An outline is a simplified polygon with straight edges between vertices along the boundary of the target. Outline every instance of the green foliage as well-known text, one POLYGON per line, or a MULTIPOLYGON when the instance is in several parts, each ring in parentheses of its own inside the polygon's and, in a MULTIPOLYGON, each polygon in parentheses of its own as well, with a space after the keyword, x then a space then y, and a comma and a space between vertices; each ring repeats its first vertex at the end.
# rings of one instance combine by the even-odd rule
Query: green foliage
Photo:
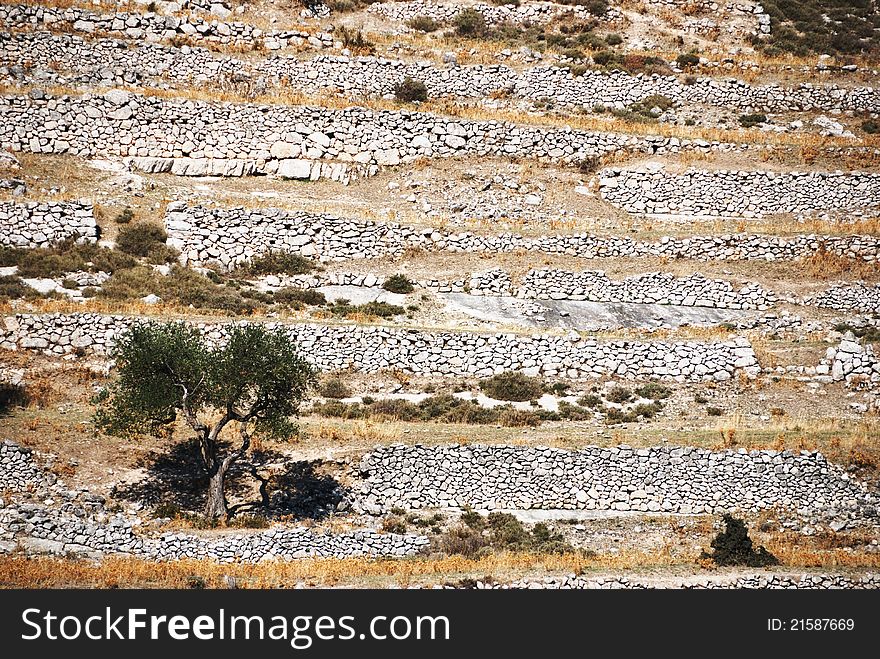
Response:
POLYGON ((812 53, 825 53, 837 55, 876 54, 880 46, 877 35, 880 28, 880 17, 872 0, 765 0, 762 5, 771 18, 771 35, 755 37, 754 42, 770 55, 787 53, 803 57, 812 53))
POLYGON ((610 46, 616 46, 622 44, 623 40, 622 36, 616 33, 611 33, 605 36, 605 43, 610 46))
POLYGON ((132 256, 113 250, 99 247, 93 244, 78 244, 73 240, 66 240, 50 248, 0 250, 0 265, 15 265, 19 266, 18 275, 29 278, 38 278, 57 277, 74 271, 102 271, 111 273, 136 266, 137 262, 132 256))
POLYGON ((401 306, 389 304, 385 302, 378 302, 374 301, 360 305, 352 305, 348 299, 340 298, 335 301, 329 308, 330 312, 334 315, 343 317, 355 314, 362 314, 368 316, 383 318, 389 318, 406 313, 405 309, 401 306))
POLYGON ((467 8, 460 11, 451 21, 457 35, 461 37, 479 37, 486 36, 488 30, 486 21, 484 15, 480 11, 471 8, 467 8))
POLYGON ((301 289, 294 287, 285 287, 275 292, 273 297, 275 302, 289 305, 299 303, 311 306, 318 306, 326 304, 327 300, 322 292, 312 289, 301 289))
POLYGON ((270 251, 260 256, 252 259, 250 263, 241 265, 236 271, 236 275, 251 275, 255 276, 285 274, 290 275, 299 275, 311 273, 316 267, 315 263, 309 259, 300 255, 287 252, 270 251))
POLYGON ((628 402, 632 397, 632 392, 626 388, 620 387, 615 387, 610 390, 606 396, 606 399, 614 403, 621 404, 628 402))
POLYGON ((29 403, 29 397, 25 387, 19 384, 18 385, 5 382, 0 382, 0 417, 8 415, 14 408, 21 407, 26 407, 29 403))
POLYGON ((544 523, 536 523, 530 531, 515 517, 508 513, 492 512, 485 518, 466 507, 458 523, 439 538, 437 544, 441 552, 453 555, 457 554, 467 557, 477 557, 497 552, 527 552, 541 554, 562 554, 577 553, 576 549, 566 541, 562 535, 554 532, 544 523))
POLYGON ((34 289, 24 284, 20 278, 16 276, 2 276, 0 279, 0 300, 5 299, 32 299, 39 298, 40 294, 34 289))
POLYGON ((651 382, 635 389, 635 394, 639 397, 656 400, 662 400, 668 398, 672 395, 672 390, 666 386, 655 382, 651 382))
POLYGON ((407 22, 407 26, 414 30, 426 33, 434 32, 440 28, 440 24, 434 19, 428 16, 421 15, 413 18, 407 22))
POLYGON ((839 323, 834 326, 835 331, 842 333, 850 331, 858 338, 870 343, 876 343, 880 342, 880 326, 873 325, 855 326, 845 323, 839 323))
POLYGON ((155 433, 175 420, 179 411, 192 416, 210 418, 212 414, 232 414, 234 421, 253 424, 255 432, 270 437, 287 438, 296 430, 289 418, 298 412, 298 405, 315 381, 314 370, 298 353, 294 344, 282 329, 269 331, 258 325, 240 325, 233 328, 226 343, 220 347, 209 347, 197 329, 182 323, 136 323, 119 337, 113 352, 117 373, 116 380, 99 394, 95 421, 97 426, 109 434, 130 435, 140 433, 155 433))
POLYGON ((118 233, 116 241, 116 248, 123 253, 140 257, 145 257, 158 247, 164 246, 167 240, 167 234, 162 226, 154 223, 145 222, 134 225, 123 226, 118 233))
POLYGON ((758 113, 748 114, 740 115, 738 119, 741 126, 745 128, 750 128, 761 124, 767 121, 766 115, 758 113))
POLYGON ((880 133, 880 123, 876 120, 864 120, 860 125, 861 130, 868 134, 875 134, 880 133))
POLYGON ((424 82, 406 76, 401 82, 395 85, 394 90, 395 99, 399 102, 404 103, 423 102, 427 100, 428 96, 427 88, 424 82))
POLYGON ((114 217, 114 222, 118 224, 127 224, 131 222, 134 216, 132 209, 130 207, 126 207, 114 217))
POLYGON ((384 399, 376 400, 369 397, 362 397, 363 404, 354 403, 348 404, 335 400, 313 404, 311 413, 326 417, 349 419, 362 419, 371 418, 411 422, 415 421, 470 424, 474 425, 499 424, 508 427, 537 426, 541 420, 538 415, 530 411, 517 410, 509 406, 500 406, 493 408, 485 408, 473 401, 459 398, 449 394, 439 394, 426 398, 417 404, 403 399, 384 399))
POLYGON ((699 65, 700 59, 698 55, 694 53, 682 53, 677 56, 676 62, 679 67, 683 69, 690 67, 699 65))
POLYGON ((725 530, 718 533, 711 543, 712 553, 703 552, 701 558, 711 559, 720 567, 730 566, 765 567, 779 564, 779 560, 762 546, 756 549, 748 535, 748 529, 743 520, 736 518, 729 514, 725 514, 723 518, 725 530))
POLYGON ((150 267, 140 266, 115 273, 102 286, 98 297, 116 300, 126 300, 139 299, 150 294, 158 295, 165 302, 202 309, 215 309, 237 314, 249 314, 257 307, 253 299, 247 299, 237 290, 217 284, 204 275, 178 265, 173 265, 168 276, 162 276, 150 267))
POLYGON ((541 396, 545 389, 544 383, 541 379, 527 376, 518 372, 505 372, 480 380, 479 385, 486 395, 497 400, 520 402, 535 399, 541 396))
POLYGON ((382 288, 390 292, 400 294, 406 294, 410 293, 415 289, 412 283, 405 275, 399 274, 394 274, 387 278, 382 285, 382 288))
POLYGON ((580 397, 577 402, 580 406, 587 408, 598 408, 602 407, 602 400, 598 395, 591 394, 580 397))
POLYGON ((342 379, 338 377, 328 377, 321 382, 318 392, 325 398, 337 399, 346 398, 351 395, 350 389, 342 379))

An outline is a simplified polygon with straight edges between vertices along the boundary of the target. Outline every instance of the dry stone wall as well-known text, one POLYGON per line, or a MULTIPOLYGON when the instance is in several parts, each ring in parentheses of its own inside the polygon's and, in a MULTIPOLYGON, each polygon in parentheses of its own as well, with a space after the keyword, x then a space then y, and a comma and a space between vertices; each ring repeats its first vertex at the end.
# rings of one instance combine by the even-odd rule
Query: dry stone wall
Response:
POLYGON ((606 510, 679 513, 714 513, 782 508, 806 516, 823 516, 850 524, 865 519, 878 523, 878 497, 867 486, 852 479, 843 468, 828 462, 821 454, 812 452, 731 450, 715 452, 691 447, 590 447, 575 451, 550 448, 475 445, 429 446, 397 446, 379 447, 364 456, 360 466, 364 479, 357 505, 373 513, 395 505, 413 508, 470 506, 477 509, 533 509, 606 510))
POLYGON ((327 261, 398 256, 410 248, 428 251, 505 253, 521 250, 540 253, 563 254, 587 258, 655 256, 701 260, 789 260, 809 256, 822 249, 831 253, 872 262, 880 260, 880 237, 855 235, 841 236, 819 235, 773 236, 741 234, 679 238, 664 237, 655 242, 640 241, 625 237, 606 237, 587 234, 548 235, 532 238, 516 234, 483 235, 432 228, 415 228, 393 223, 382 223, 275 209, 212 209, 175 202, 168 205, 165 222, 170 244, 180 250, 185 263, 200 266, 214 263, 228 268, 271 250, 295 253, 327 261))
POLYGON ((870 314, 880 314, 880 284, 869 285, 862 283, 851 284, 842 283, 809 298, 808 302, 817 306, 843 311, 857 311, 870 314))
POLYGON ((829 574, 806 574, 798 577, 787 575, 770 574, 750 575, 733 578, 727 577, 702 577, 697 580, 678 580, 658 582, 649 580, 629 579, 623 577, 605 578, 591 578, 572 574, 560 577, 550 576, 541 579, 525 578, 508 583, 492 582, 477 582, 477 588, 484 589, 640 589, 659 588, 692 589, 880 589, 880 575, 872 574, 857 577, 829 574))
MULTIPOLYGON (((368 372, 395 369, 421 375, 460 376, 486 376, 507 371, 521 371, 527 374, 582 379, 612 376, 629 379, 656 379, 680 381, 726 381, 738 374, 755 375, 761 370, 748 339, 738 337, 725 341, 601 341, 572 334, 566 336, 499 333, 485 334, 352 325, 286 324, 267 323, 268 327, 283 327, 297 343, 303 355, 321 370, 353 369, 368 372)), ((12 350, 27 349, 54 355, 85 353, 107 354, 117 336, 131 324, 144 319, 84 313, 7 316, 0 331, 0 348, 12 350)), ((229 323, 195 323, 211 341, 222 342, 230 327, 229 323)))
POLYGON ((72 202, 38 202, 16 203, 0 202, 0 245, 31 248, 36 247, 45 247, 57 242, 74 237, 89 242, 95 242, 98 237, 98 229, 91 204, 72 202))
POLYGON ((599 192, 605 200, 631 213, 707 216, 758 217, 770 214, 788 214, 807 215, 821 213, 849 214, 870 213, 880 205, 880 174, 856 172, 797 172, 779 173, 763 171, 689 170, 681 174, 668 173, 659 168, 648 170, 629 170, 610 168, 599 172, 599 192))
POLYGON ((503 65, 439 66, 429 62, 406 62, 378 57, 321 56, 306 60, 285 56, 255 59, 221 55, 202 48, 180 48, 151 43, 131 44, 111 39, 88 40, 74 35, 30 32, 26 33, 0 33, 2 56, 14 70, 9 70, 10 79, 37 83, 49 80, 54 84, 126 85, 147 83, 160 86, 168 82, 227 89, 250 95, 264 91, 271 85, 284 84, 303 93, 339 92, 349 96, 393 96, 395 86, 407 77, 424 81, 430 97, 485 98, 503 90, 515 97, 536 101, 550 99, 556 104, 591 108, 596 104, 620 109, 653 95, 663 95, 675 103, 709 105, 726 108, 738 108, 744 112, 833 111, 880 112, 880 89, 804 84, 793 88, 776 85, 754 86, 735 79, 699 78, 687 86, 674 76, 634 76, 624 72, 588 71, 575 78, 567 68, 552 66, 533 67, 520 71, 503 65), (27 71, 19 65, 27 59, 32 66, 27 71))
POLYGON ((0 146, 35 153, 67 153, 81 157, 104 156, 136 157, 141 168, 150 169, 150 160, 185 159, 216 174, 221 167, 210 163, 220 160, 241 165, 233 174, 276 173, 284 177, 286 169, 296 170, 301 163, 322 160, 367 165, 398 165, 420 157, 483 156, 515 156, 573 163, 598 155, 621 151, 664 153, 685 150, 728 150, 747 147, 655 136, 639 136, 523 126, 493 121, 452 120, 430 114, 401 111, 375 111, 354 107, 340 110, 298 106, 239 104, 163 99, 114 90, 98 95, 50 97, 37 89, 26 96, 0 97, 0 146))
POLYGON ((11 500, 0 499, 0 553, 21 549, 31 553, 95 556, 121 554, 159 560, 210 559, 225 562, 255 562, 274 559, 288 560, 309 557, 402 556, 416 554, 428 544, 428 538, 419 535, 384 533, 362 530, 345 533, 318 533, 303 527, 278 527, 252 534, 231 533, 209 538, 183 533, 168 533, 152 536, 139 532, 140 518, 122 513, 111 513, 104 507, 104 498, 82 490, 70 490, 50 472, 35 463, 32 452, 9 441, 0 442, 0 488, 11 500))
POLYGON ((621 280, 610 280, 603 271, 588 271, 576 273, 560 270, 542 269, 530 271, 525 277, 518 292, 518 297, 542 299, 563 299, 650 304, 659 304, 740 309, 767 309, 777 300, 776 295, 756 284, 747 284, 736 291, 729 281, 709 279, 697 273, 688 277, 676 277, 668 273, 657 272, 640 274, 621 280))
POLYGON ((41 27, 54 30, 62 30, 91 35, 111 35, 125 38, 150 41, 177 40, 212 47, 232 47, 251 50, 265 49, 271 51, 292 47, 324 48, 336 45, 330 33, 318 32, 314 34, 300 30, 268 31, 237 21, 230 22, 202 17, 198 14, 190 15, 159 14, 154 12, 138 13, 123 12, 101 13, 78 7, 58 8, 39 5, 11 5, 0 5, 0 23, 7 27, 28 28, 41 27))

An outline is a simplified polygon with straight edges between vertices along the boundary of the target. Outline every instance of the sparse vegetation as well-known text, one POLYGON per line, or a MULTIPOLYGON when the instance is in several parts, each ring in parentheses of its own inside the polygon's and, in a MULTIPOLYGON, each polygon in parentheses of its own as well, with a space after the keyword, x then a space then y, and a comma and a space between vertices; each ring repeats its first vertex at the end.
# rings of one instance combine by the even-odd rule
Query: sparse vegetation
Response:
POLYGON ((318 392, 325 398, 337 399, 346 398, 351 395, 351 390, 340 377, 326 377, 319 385, 318 392))
POLYGON ((446 554, 455 554, 471 558, 476 558, 496 552, 527 552, 543 554, 561 554, 578 553, 576 549, 566 541, 562 535, 554 532, 545 523, 536 523, 530 531, 514 516, 508 513, 491 512, 486 518, 467 509, 462 515, 459 524, 453 526, 435 541, 436 548, 446 554))
POLYGON ((497 400, 520 402, 535 399, 541 396, 545 389, 544 382, 538 378, 530 377, 518 372, 505 372, 479 381, 480 387, 486 395, 497 400))
POLYGON ((426 33, 434 32, 442 26, 436 20, 428 16, 421 15, 423 16, 417 16, 411 19, 407 22, 407 26, 414 30, 426 33))
POLYGON ((414 289, 412 282, 404 275, 400 274, 394 274, 387 278, 382 284, 382 288, 390 292, 400 294, 410 294, 414 289))
POLYGON ((286 252, 271 251, 253 259, 249 263, 241 264, 235 274, 239 276, 255 276, 284 274, 291 275, 297 275, 308 274, 316 269, 316 265, 312 260, 297 254, 286 252))
POLYGON ((536 426, 540 424, 541 417, 532 411, 517 410, 509 406, 501 406, 493 408, 485 408, 473 401, 456 397, 449 394, 439 394, 426 398, 417 404, 403 399, 376 399, 364 397, 362 403, 343 403, 336 401, 314 404, 311 408, 310 413, 326 417, 346 419, 367 419, 471 424, 472 425, 499 424, 506 427, 536 426))
POLYGON ((745 114, 739 116, 738 120, 741 126, 745 128, 752 128, 767 122, 767 118, 765 114, 745 114))

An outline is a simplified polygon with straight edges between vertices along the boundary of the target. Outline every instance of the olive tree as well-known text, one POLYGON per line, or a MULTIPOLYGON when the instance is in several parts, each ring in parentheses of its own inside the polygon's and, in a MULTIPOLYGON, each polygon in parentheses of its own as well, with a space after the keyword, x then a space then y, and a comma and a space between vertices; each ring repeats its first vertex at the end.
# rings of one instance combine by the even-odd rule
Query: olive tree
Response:
POLYGON ((212 519, 228 516, 225 489, 226 476, 232 464, 245 455, 255 434, 269 438, 286 439, 297 431, 291 419, 297 414, 299 404, 316 380, 314 369, 298 352, 295 344, 283 329, 268 330, 257 324, 238 325, 231 329, 227 341, 219 346, 210 346, 197 328, 180 323, 136 323, 119 337, 113 352, 117 372, 115 381, 99 393, 95 424, 109 434, 129 436, 141 433, 154 434, 180 417, 195 433, 203 467, 209 479, 204 515, 212 519))

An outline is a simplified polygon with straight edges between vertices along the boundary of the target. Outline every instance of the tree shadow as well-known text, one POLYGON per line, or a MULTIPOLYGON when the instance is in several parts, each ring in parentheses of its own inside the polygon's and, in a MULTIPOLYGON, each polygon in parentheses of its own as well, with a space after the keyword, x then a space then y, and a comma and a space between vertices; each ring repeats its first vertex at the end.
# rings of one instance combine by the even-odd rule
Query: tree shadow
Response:
MULTIPOLYGON (((247 512, 273 518, 285 516, 318 520, 333 514, 349 492, 332 475, 319 472, 323 461, 291 461, 281 453, 270 451, 255 451, 248 458, 233 463, 227 476, 226 493, 232 515, 247 512)), ((133 483, 117 484, 111 493, 114 498, 140 503, 149 508, 169 503, 185 512, 201 513, 205 504, 208 480, 195 438, 176 443, 166 451, 155 451, 138 461, 137 466, 146 470, 145 478, 133 483)))

